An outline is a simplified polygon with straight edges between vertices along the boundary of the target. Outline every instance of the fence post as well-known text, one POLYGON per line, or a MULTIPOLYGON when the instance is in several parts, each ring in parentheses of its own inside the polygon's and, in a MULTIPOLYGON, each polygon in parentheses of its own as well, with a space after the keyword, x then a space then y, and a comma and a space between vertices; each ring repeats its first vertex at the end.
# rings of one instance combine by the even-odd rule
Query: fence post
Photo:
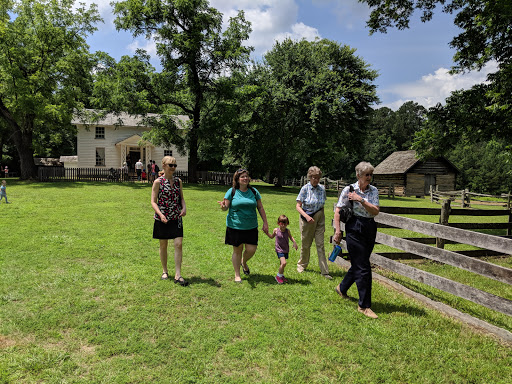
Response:
MULTIPOLYGON (((509 195, 508 200, 509 198, 508 207, 508 214, 509 212, 508 219, 509 225, 512 224, 512 210, 510 206, 510 192, 509 195)), ((509 226, 507 229, 507 236, 511 236, 512 234, 512 228, 509 226)))
MULTIPOLYGON (((450 208, 451 199, 447 199, 443 201, 441 209, 441 215, 439 221, 440 225, 446 225, 448 224, 451 207, 450 208)), ((440 238, 436 238, 436 247, 438 248, 442 248, 443 250, 445 243, 445 239, 440 238)))
POLYGON ((394 200, 395 196, 395 191, 394 184, 392 184, 391 183, 390 188, 392 192, 392 197, 394 200))
POLYGON ((510 210, 511 208, 511 192, 510 190, 507 196, 507 209, 510 210))
POLYGON ((431 204, 433 201, 433 186, 431 185, 429 186, 430 190, 430 194, 431 204))

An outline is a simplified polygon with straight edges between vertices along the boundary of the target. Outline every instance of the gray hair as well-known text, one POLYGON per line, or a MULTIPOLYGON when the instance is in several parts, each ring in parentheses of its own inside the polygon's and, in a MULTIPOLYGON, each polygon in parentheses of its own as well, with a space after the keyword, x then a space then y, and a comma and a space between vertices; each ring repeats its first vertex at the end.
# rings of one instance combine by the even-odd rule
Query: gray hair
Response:
POLYGON ((360 162, 360 163, 356 165, 355 169, 356 173, 356 177, 358 178, 364 174, 367 173, 373 173, 374 169, 374 167, 368 162, 360 162))
POLYGON ((307 178, 310 179, 312 175, 317 175, 317 174, 321 176, 322 175, 322 171, 316 166, 311 166, 308 170, 307 174, 307 178))

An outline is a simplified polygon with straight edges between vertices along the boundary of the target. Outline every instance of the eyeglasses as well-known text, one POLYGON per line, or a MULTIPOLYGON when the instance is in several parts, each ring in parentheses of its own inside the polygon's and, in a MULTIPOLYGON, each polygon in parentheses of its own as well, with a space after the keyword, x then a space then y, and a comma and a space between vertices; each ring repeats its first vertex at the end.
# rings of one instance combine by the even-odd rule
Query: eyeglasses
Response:
POLYGON ((373 176, 373 173, 369 173, 365 174, 366 177, 371 176, 369 177, 373 176))
POLYGON ((177 166, 177 164, 171 163, 166 163, 165 165, 169 166, 170 167, 176 168, 177 166))

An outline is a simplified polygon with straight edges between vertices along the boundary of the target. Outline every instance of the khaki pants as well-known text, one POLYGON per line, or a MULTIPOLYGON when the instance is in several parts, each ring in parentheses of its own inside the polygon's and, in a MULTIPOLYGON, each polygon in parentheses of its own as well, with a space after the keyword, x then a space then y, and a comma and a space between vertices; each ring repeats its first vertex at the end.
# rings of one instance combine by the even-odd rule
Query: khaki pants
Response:
POLYGON ((297 265, 297 270, 300 272, 307 268, 310 260, 310 251, 313 240, 315 240, 320 270, 322 275, 326 275, 329 273, 325 253, 324 244, 325 222, 325 217, 324 210, 322 210, 313 215, 314 222, 309 223, 299 218, 300 223, 301 239, 301 249, 300 258, 297 265))

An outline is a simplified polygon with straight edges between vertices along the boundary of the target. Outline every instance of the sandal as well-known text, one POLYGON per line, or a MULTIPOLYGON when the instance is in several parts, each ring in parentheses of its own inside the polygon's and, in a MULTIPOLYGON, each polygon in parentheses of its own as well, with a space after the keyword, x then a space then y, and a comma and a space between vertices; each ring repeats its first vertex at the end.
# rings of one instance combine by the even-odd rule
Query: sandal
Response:
POLYGON ((189 281, 188 283, 181 275, 178 279, 174 279, 174 283, 176 284, 180 284, 181 286, 185 287, 189 285, 189 281))
POLYGON ((242 267, 243 271, 244 274, 246 275, 250 275, 250 271, 249 268, 245 269, 242 267))
POLYGON ((161 278, 161 280, 165 280, 169 278, 168 273, 164 272, 163 271, 161 278))

